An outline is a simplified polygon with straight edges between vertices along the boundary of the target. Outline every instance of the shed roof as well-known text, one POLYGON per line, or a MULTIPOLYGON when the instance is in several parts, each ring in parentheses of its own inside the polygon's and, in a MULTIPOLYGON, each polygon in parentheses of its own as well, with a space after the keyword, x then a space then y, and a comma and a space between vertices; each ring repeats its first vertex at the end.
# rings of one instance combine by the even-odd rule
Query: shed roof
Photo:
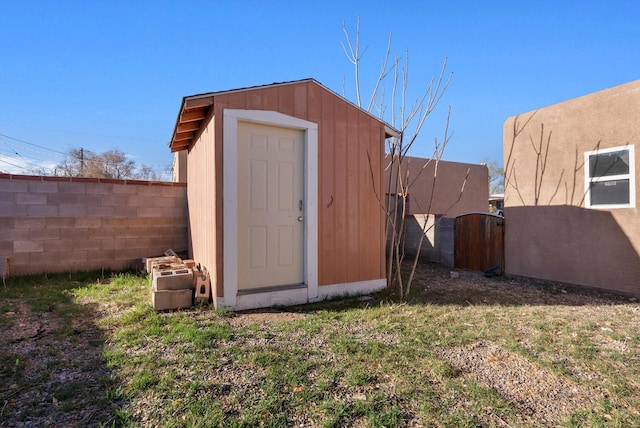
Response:
POLYGON ((183 97, 171 140, 168 144, 172 152, 188 149, 197 135, 201 126, 209 114, 215 102, 215 97, 220 95, 245 91, 249 91, 271 87, 296 84, 308 82, 314 83, 357 108, 366 114, 377 120, 384 125, 386 137, 400 137, 400 132, 380 119, 324 86, 314 79, 309 78, 294 81, 275 83, 263 85, 199 94, 183 97))

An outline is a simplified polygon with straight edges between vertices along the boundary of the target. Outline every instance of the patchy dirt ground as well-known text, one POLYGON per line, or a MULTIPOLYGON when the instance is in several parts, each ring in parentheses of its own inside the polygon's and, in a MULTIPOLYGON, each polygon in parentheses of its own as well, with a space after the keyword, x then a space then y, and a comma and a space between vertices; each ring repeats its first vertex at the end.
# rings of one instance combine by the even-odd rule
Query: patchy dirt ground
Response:
POLYGON ((591 405, 597 400, 604 397, 604 393, 595 385, 591 388, 580 385, 555 375, 551 370, 543 368, 508 350, 488 341, 480 341, 471 345, 439 350, 439 355, 467 375, 499 392, 504 397, 516 404, 521 411, 521 419, 534 424, 553 426, 574 411, 591 405))
MULTIPOLYGON (((101 362, 101 350, 107 336, 96 327, 89 311, 63 326, 56 312, 65 310, 64 306, 54 305, 42 312, 34 312, 26 305, 16 300, 13 310, 0 313, 4 325, 8 326, 0 335, 0 345, 4 356, 0 363, 0 427, 55 426, 95 426, 111 419, 116 410, 113 401, 96 399, 109 395, 109 381, 113 376, 101 362)), ((603 380, 583 370, 574 372, 575 378, 593 380, 589 387, 564 378, 491 341, 481 340, 468 345, 437 349, 436 354, 463 374, 495 390, 520 410, 515 422, 522 426, 554 426, 574 410, 588 407, 607 393, 600 385, 603 380)), ((537 284, 532 282, 485 278, 479 275, 462 272, 452 277, 448 269, 433 265, 421 265, 417 273, 413 294, 413 302, 439 305, 450 304, 485 305, 511 307, 545 305, 583 309, 587 318, 598 308, 615 308, 635 314, 640 324, 640 307, 631 298, 567 288, 561 285, 537 284)), ((265 309, 234 314, 224 319, 234 328, 257 324, 267 327, 271 323, 297 320, 310 315, 304 312, 293 312, 265 309)), ((396 333, 383 333, 373 330, 367 325, 351 324, 349 334, 366 341, 367 336, 389 345, 397 344, 400 339, 396 333)), ((326 346, 324 335, 310 336, 303 334, 274 338, 266 334, 252 345, 260 346, 260 341, 285 340, 298 342, 321 349, 326 346)), ((604 349, 637 356, 640 349, 629 346, 626 342, 602 335, 595 343, 604 349)), ((228 385, 246 378, 246 373, 233 373, 233 364, 222 366, 223 378, 228 385)), ((497 425, 510 426, 497 415, 487 415, 488 419, 497 425)), ((362 306, 380 304, 375 298, 360 300, 362 306)), ((527 326, 514 325, 514 330, 526 333, 527 326)), ((609 327, 603 323, 600 327, 605 332, 609 327)), ((313 426, 300 421, 303 426, 313 426)))
MULTIPOLYGON (((0 427, 81 426, 97 425, 98 421, 107 421, 114 410, 105 398, 107 394, 106 386, 111 373, 103 365, 101 354, 104 339, 103 334, 95 325, 89 313, 74 318, 67 324, 55 312, 67 310, 66 305, 50 305, 45 312, 35 312, 23 302, 15 301, 14 310, 0 314, 4 319, 2 324, 11 326, 0 333, 0 347, 2 351, 0 366, 0 427)), ((6 299, 3 304, 12 304, 6 299)))
MULTIPOLYGON (((590 407, 598 400, 609 398, 606 390, 600 386, 605 379, 577 367, 571 374, 578 378, 590 381, 591 385, 587 387, 555 374, 552 370, 533 363, 518 354, 488 340, 481 340, 466 346, 438 349, 435 353, 449 363, 463 375, 495 390, 518 408, 519 412, 515 418, 521 426, 556 426, 574 411, 590 407)), ((503 306, 555 306, 574 309, 580 307, 586 317, 598 308, 616 305, 639 315, 640 307, 635 304, 636 298, 617 295, 582 289, 561 284, 546 283, 524 279, 512 280, 486 278, 479 273, 454 271, 435 265, 423 264, 418 269, 412 302, 439 304, 457 304, 503 306)), ((265 309, 237 313, 227 321, 235 327, 257 323, 265 323, 296 320, 308 315, 301 313, 265 309)), ((640 349, 630 349, 626 342, 602 336, 596 342, 603 350, 632 353, 640 349)), ((488 417, 499 425, 510 426, 496 414, 488 417)), ((514 325, 514 329, 527 336, 527 327, 514 325)), ((363 298, 362 304, 377 304, 377 299, 363 298)), ((385 343, 397 343, 400 339, 396 337, 392 339, 385 338, 385 343)), ((359 332, 367 335, 375 332, 359 332)), ((605 326, 602 331, 611 331, 605 326)), ((322 348, 323 343, 314 343, 322 348)), ((523 346, 529 345, 525 339, 523 346)))

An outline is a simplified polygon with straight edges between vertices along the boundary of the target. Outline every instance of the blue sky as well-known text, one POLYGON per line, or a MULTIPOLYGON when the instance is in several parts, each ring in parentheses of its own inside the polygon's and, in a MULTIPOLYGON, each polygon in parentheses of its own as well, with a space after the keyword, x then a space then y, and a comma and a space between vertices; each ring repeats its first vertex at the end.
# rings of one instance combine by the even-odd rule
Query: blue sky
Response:
POLYGON ((453 79, 438 109, 428 121, 412 154, 419 157, 432 154, 434 138, 442 139, 446 107, 451 106, 451 139, 443 159, 477 164, 485 159, 502 161, 502 124, 509 116, 638 79, 640 74, 640 1, 444 1, 202 1, 27 1, 0 0, 0 171, 29 173, 28 167, 57 162, 68 148, 79 147, 99 152, 115 148, 126 152, 135 162, 149 164, 158 172, 172 160, 166 144, 170 140, 182 96, 312 77, 336 92, 353 98, 353 69, 342 51, 342 22, 354 32, 358 15, 361 20, 361 47, 368 47, 362 63, 362 92, 369 95, 391 30, 393 34, 392 52, 403 57, 408 48, 410 58, 409 99, 417 98, 432 76, 437 75, 446 56, 453 79))

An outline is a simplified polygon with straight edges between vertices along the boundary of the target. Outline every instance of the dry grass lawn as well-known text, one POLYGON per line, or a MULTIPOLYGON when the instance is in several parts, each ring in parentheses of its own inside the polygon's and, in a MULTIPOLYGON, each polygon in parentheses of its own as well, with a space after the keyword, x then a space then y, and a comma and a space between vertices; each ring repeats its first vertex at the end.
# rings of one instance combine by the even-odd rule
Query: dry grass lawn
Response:
POLYGON ((157 313, 150 308, 148 279, 126 273, 104 279, 95 274, 66 275, 10 279, 0 299, 0 427, 45 426, 327 426, 527 427, 532 426, 640 426, 640 306, 634 299, 566 288, 559 285, 486 278, 465 273, 454 279, 444 267, 421 264, 409 301, 399 303, 391 291, 364 298, 354 298, 279 310, 271 309, 241 313, 217 312, 206 306, 184 311, 157 313))

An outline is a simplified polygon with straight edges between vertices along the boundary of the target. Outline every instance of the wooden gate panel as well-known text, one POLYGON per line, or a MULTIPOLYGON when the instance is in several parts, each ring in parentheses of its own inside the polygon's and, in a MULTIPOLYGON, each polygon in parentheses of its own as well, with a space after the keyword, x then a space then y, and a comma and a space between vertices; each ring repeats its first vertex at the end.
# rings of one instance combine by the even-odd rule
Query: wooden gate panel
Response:
POLYGON ((454 240, 454 259, 456 268, 483 272, 493 268, 504 270, 504 217, 483 213, 473 213, 460 216, 455 219, 454 240))

